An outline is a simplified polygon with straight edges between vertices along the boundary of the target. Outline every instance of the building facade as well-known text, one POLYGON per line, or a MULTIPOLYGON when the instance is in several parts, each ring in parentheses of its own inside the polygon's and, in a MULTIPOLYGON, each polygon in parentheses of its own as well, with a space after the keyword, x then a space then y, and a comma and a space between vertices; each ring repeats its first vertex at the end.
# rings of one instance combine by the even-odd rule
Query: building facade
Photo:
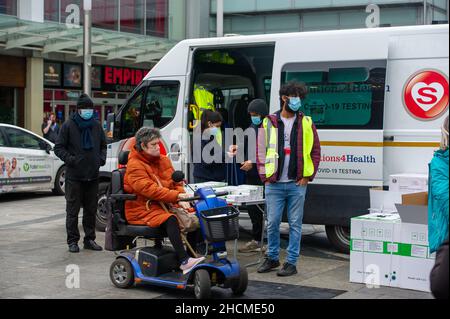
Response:
MULTIPOLYGON (((39 134, 43 120, 51 113, 55 113, 59 122, 64 122, 76 108, 76 102, 83 89, 83 0, 0 0, 0 71, 0 122, 22 126, 39 134)), ((117 110, 156 62, 180 40, 186 38, 185 1, 178 0, 92 0, 92 68, 91 72, 92 96, 95 106, 95 117, 103 123, 109 113, 117 110)))
MULTIPOLYGON (((224 0, 224 33, 250 35, 254 34, 328 30, 362 28, 366 27, 366 20, 372 12, 367 7, 371 4, 377 5, 379 9, 379 26, 399 26, 429 24, 448 21, 449 6, 447 0, 316 0, 312 1, 300 0, 279 0, 275 1, 269 0, 224 0)), ((217 0, 210 0, 210 19, 209 36, 216 36, 216 16, 217 0)))

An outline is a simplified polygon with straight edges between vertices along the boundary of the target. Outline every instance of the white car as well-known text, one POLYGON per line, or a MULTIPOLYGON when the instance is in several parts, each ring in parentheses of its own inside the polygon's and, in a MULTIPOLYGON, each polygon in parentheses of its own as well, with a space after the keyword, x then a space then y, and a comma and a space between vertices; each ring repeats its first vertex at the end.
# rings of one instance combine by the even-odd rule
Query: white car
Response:
POLYGON ((0 123, 0 194, 14 192, 52 190, 56 195, 64 195, 65 177, 65 165, 53 152, 54 144, 38 135, 20 127, 0 123))

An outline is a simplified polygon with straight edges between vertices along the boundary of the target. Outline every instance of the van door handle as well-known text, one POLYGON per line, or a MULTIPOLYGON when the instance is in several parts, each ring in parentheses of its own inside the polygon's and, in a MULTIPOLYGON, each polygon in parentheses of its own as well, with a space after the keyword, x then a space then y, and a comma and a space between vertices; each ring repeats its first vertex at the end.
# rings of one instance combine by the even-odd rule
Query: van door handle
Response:
POLYGON ((394 136, 384 136, 384 141, 387 142, 393 142, 394 140, 394 136))

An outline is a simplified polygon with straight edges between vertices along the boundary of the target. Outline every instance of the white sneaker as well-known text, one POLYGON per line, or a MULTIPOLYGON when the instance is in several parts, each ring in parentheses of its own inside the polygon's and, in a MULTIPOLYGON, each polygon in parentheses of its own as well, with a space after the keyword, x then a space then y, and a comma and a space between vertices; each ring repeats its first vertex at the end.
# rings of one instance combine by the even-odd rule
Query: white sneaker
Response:
POLYGON ((183 272, 183 274, 187 274, 188 273, 197 265, 205 260, 205 257, 195 258, 191 258, 193 257, 189 258, 186 264, 182 264, 180 267, 180 268, 183 272))

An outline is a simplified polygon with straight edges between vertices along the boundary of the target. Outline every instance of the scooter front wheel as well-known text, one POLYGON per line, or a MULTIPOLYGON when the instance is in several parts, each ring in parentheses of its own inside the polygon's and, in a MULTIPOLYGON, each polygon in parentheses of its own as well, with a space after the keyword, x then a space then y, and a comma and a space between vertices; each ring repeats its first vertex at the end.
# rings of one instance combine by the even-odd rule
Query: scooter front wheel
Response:
POLYGON ((112 282, 116 287, 124 289, 131 287, 134 283, 134 274, 132 266, 128 260, 124 258, 118 258, 111 264, 110 271, 110 278, 112 282))
POLYGON ((248 273, 246 268, 244 267, 239 267, 239 277, 233 285, 231 289, 232 289, 234 295, 239 296, 243 295, 247 288, 248 284, 248 273))
POLYGON ((208 271, 204 269, 200 269, 195 272, 194 279, 194 289, 195 297, 198 299, 206 299, 210 298, 211 294, 211 280, 208 271))

